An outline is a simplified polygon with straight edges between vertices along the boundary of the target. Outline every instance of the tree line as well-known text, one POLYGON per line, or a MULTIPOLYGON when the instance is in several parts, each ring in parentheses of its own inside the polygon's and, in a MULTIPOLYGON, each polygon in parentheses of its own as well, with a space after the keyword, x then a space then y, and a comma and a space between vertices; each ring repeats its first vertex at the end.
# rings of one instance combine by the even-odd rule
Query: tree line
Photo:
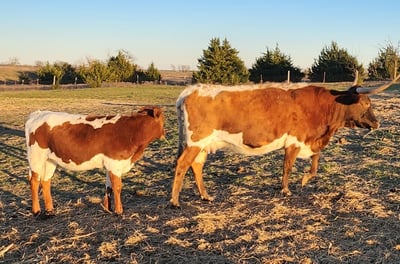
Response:
POLYGON ((141 83, 147 81, 155 81, 160 80, 161 76, 160 71, 155 67, 154 63, 151 63, 146 70, 141 69, 138 65, 134 63, 131 55, 127 52, 123 50, 119 50, 116 56, 112 56, 105 62, 98 60, 88 60, 87 64, 74 67, 70 64, 65 62, 55 62, 54 64, 46 63, 39 63, 39 68, 37 72, 37 75, 41 84, 46 84, 53 85, 54 88, 58 88, 62 84, 81 83, 85 83, 92 87, 100 87, 105 82, 134 82, 141 83))
MULTIPOLYGON (((332 41, 330 45, 324 47, 310 68, 303 71, 298 67, 294 66, 291 57, 280 50, 278 45, 272 49, 268 48, 255 62, 250 69, 246 68, 244 62, 239 56, 239 51, 232 47, 227 39, 212 38, 207 49, 203 49, 203 54, 198 60, 197 71, 193 71, 192 82, 223 84, 235 84, 251 82, 258 83, 267 81, 280 82, 288 80, 288 71, 290 75, 290 81, 298 82, 307 77, 310 81, 319 82, 341 82, 354 80, 357 70, 361 81, 366 78, 373 80, 393 79, 400 69, 399 45, 395 46, 390 41, 378 51, 377 57, 370 62, 366 72, 355 56, 350 55, 346 49, 340 47, 336 42, 332 41)), ((104 82, 140 82, 161 80, 161 76, 159 71, 152 62, 147 69, 143 70, 134 63, 131 54, 121 49, 116 56, 112 56, 105 62, 98 60, 88 60, 87 64, 74 67, 66 62, 57 62, 53 64, 46 63, 41 65, 37 73, 41 84, 52 84, 55 88, 64 83, 85 83, 92 87, 99 87, 104 82)))
POLYGON ((218 38, 212 38, 207 49, 203 51, 203 55, 198 61, 198 71, 193 73, 193 80, 196 82, 226 84, 233 84, 244 83, 248 81, 258 83, 266 81, 279 82, 288 80, 288 71, 290 74, 290 81, 295 82, 299 82, 305 77, 314 82, 333 82, 354 81, 356 72, 358 72, 360 81, 366 78, 373 80, 393 79, 400 69, 399 58, 399 46, 395 46, 390 42, 384 47, 380 49, 377 56, 369 65, 366 73, 363 66, 358 62, 355 56, 350 55, 346 49, 339 47, 337 43, 332 41, 330 45, 324 47, 310 69, 303 71, 299 68, 294 66, 291 57, 280 50, 277 44, 274 49, 269 49, 257 58, 251 68, 247 70, 243 61, 239 58, 237 50, 231 47, 227 39, 222 41, 218 38))

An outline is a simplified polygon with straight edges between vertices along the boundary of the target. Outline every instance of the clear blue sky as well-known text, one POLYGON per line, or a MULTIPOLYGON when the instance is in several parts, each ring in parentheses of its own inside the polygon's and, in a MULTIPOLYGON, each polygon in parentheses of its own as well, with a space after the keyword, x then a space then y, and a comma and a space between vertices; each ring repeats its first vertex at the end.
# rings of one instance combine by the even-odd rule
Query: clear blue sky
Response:
POLYGON ((33 65, 38 61, 64 61, 74 65, 86 62, 87 58, 105 60, 114 55, 121 49, 128 51, 134 58, 134 62, 143 68, 147 68, 152 61, 158 69, 166 70, 172 69, 171 65, 188 65, 192 70, 197 69, 197 59, 202 56, 203 49, 207 49, 210 40, 215 37, 222 39, 227 38, 233 48, 239 50, 239 56, 249 68, 267 48, 274 49, 277 43, 281 51, 292 58, 293 65, 304 69, 311 66, 324 47, 335 41, 340 47, 345 49, 366 67, 373 58, 377 57, 379 49, 385 46, 389 41, 396 46, 400 40, 400 0, 258 0, 130 0, 35 0, 2 0, 1 4, 0 27, 0 63, 7 63, 12 58, 17 58, 21 64, 33 65))

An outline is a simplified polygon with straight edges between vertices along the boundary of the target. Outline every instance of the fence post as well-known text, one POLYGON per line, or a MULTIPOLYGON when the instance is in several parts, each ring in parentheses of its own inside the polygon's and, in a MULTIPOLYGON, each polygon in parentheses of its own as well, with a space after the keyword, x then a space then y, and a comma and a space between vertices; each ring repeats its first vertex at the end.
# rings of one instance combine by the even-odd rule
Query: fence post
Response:
POLYGON ((326 72, 324 72, 323 75, 323 83, 325 83, 326 77, 326 72))
POLYGON ((290 70, 288 70, 287 77, 287 83, 290 83, 290 70))

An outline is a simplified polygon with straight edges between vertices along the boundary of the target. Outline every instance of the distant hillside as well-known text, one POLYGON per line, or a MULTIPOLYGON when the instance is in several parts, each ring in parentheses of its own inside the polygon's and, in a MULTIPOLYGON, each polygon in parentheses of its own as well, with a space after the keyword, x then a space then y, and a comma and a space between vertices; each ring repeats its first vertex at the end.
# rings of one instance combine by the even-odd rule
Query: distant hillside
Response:
POLYGON ((27 76, 31 79, 37 79, 37 75, 36 73, 38 68, 37 66, 17 65, 0 65, 0 81, 8 81, 6 82, 13 81, 18 81, 20 76, 23 75, 27 76))
MULTIPOLYGON (((21 75, 27 76, 29 79, 35 80, 38 78, 36 73, 38 69, 38 66, 16 65, 0 65, 0 83, 4 83, 4 81, 11 82, 19 81, 21 75)), ((192 76, 192 71, 181 72, 181 71, 164 70, 160 70, 162 80, 168 83, 173 84, 190 83, 192 76)))

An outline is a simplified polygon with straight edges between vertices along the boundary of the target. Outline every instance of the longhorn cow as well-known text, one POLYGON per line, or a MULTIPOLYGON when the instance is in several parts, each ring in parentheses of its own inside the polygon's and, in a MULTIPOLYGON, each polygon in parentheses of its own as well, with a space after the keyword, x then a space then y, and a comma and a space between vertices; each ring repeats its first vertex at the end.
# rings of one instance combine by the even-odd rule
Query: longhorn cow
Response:
POLYGON ((368 94, 374 94, 385 90, 399 78, 377 88, 365 88, 354 85, 346 91, 330 90, 320 86, 309 84, 285 84, 269 83, 254 85, 224 86, 200 84, 187 87, 180 95, 176 103, 179 126, 179 148, 172 190, 172 197, 170 201, 173 206, 179 206, 179 194, 181 190, 184 176, 189 168, 193 171, 198 190, 203 200, 212 200, 205 189, 202 172, 207 155, 221 149, 227 149, 247 155, 259 155, 283 148, 285 149, 282 181, 282 193, 287 195, 291 193, 288 187, 288 178, 296 158, 311 158, 311 170, 301 178, 303 186, 316 175, 321 150, 327 145, 330 139, 338 129, 342 127, 375 129, 379 127, 379 123, 374 115, 368 94))

